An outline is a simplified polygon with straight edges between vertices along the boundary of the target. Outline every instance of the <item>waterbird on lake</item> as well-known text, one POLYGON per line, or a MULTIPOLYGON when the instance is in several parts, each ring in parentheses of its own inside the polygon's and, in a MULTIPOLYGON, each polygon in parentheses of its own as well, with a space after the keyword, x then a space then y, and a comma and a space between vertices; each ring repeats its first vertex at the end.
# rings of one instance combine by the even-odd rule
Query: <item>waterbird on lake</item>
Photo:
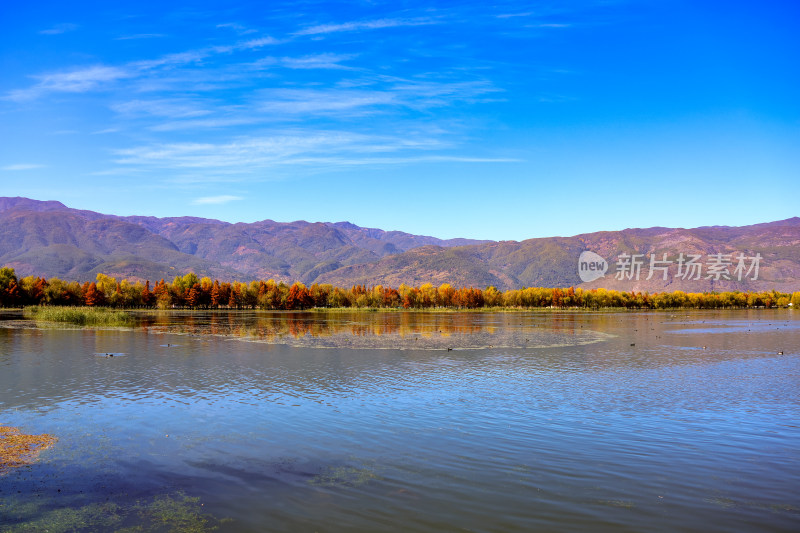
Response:
POLYGON ((779 351, 778 354, 779 355, 784 355, 784 352, 783 351, 779 351))

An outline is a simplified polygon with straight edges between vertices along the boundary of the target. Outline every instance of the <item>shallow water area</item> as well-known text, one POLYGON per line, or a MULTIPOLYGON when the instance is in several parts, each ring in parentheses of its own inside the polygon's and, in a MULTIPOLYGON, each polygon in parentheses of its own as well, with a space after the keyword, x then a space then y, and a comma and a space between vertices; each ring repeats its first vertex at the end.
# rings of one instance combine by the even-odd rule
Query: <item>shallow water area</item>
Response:
POLYGON ((297 531, 530 531, 796 531, 800 529, 800 352, 800 320, 792 310, 669 312, 369 313, 209 312, 144 314, 136 327, 97 329, 39 327, 10 314, 0 321, 0 424, 57 436, 58 443, 41 454, 38 462, 0 476, 0 531, 118 531, 131 526, 142 530, 297 531))

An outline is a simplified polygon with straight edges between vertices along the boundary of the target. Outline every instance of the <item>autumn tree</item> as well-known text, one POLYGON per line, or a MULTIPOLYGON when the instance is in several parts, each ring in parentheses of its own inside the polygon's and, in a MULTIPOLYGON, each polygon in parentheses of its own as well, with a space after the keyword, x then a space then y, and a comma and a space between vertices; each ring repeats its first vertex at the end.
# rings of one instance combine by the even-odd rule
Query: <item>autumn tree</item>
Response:
POLYGON ((344 290, 338 287, 334 287, 332 291, 329 293, 327 301, 329 307, 335 307, 333 308, 344 307, 350 307, 350 300, 348 296, 344 290))
POLYGON ((200 287, 199 283, 195 283, 191 288, 186 289, 186 294, 185 301, 188 306, 192 308, 197 307, 199 301, 200 293, 200 287))
POLYGON ((151 281, 147 280, 142 291, 141 296, 141 300, 143 305, 148 306, 152 305, 155 299, 155 297, 150 289, 150 282, 151 281))
POLYGON ((430 283, 425 283, 419 287, 421 302, 422 307, 430 307, 434 306, 436 302, 437 292, 436 288, 430 283))
POLYGON ((16 305, 19 303, 20 295, 17 276, 14 269, 9 267, 0 268, 0 306, 5 307, 16 305))
POLYGON ((55 277, 50 279, 43 291, 44 294, 43 301, 46 305, 79 305, 83 302, 80 285, 75 282, 66 283, 58 278, 55 277))
POLYGON ((795 310, 800 309, 800 292, 794 292, 791 297, 790 304, 795 310))
POLYGON ((309 292, 305 286, 301 283, 297 282, 290 287, 287 299, 286 300, 286 309, 290 310, 299 309, 305 309, 310 307, 313 305, 313 301, 309 292))
POLYGON ((160 281, 156 282, 153 292, 156 304, 159 309, 169 309, 173 304, 173 299, 172 292, 165 282, 163 278, 160 281))
POLYGON ((485 305, 491 307, 499 306, 501 304, 503 296, 494 286, 488 286, 483 292, 483 296, 485 305))
POLYGON ((103 303, 109 302, 114 303, 118 299, 114 296, 118 285, 116 278, 106 275, 102 273, 98 273, 96 277, 95 286, 96 290, 103 294, 103 303))
POLYGON ((448 284, 444 283, 437 288, 436 293, 436 306, 449 307, 453 305, 453 298, 455 294, 455 289, 448 284))
POLYGON ((214 280, 210 294, 211 302, 212 307, 217 308, 222 302, 220 291, 220 285, 218 280, 214 280))
POLYGON ((84 301, 85 305, 90 306, 103 305, 105 302, 105 298, 103 293, 99 291, 95 282, 90 282, 84 289, 84 301))

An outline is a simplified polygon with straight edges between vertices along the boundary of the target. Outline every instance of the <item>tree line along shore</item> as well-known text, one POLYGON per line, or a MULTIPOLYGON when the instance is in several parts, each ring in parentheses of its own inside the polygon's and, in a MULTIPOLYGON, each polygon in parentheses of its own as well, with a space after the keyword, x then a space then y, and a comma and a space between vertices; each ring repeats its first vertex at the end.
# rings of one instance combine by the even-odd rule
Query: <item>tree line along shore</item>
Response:
POLYGON ((474 309, 503 307, 514 308, 624 308, 647 309, 686 308, 755 308, 800 307, 800 292, 782 293, 777 291, 688 293, 681 291, 654 293, 597 289, 534 287, 501 291, 495 288, 453 287, 445 283, 437 287, 429 283, 416 287, 401 284, 398 288, 357 285, 347 288, 324 284, 305 285, 297 282, 290 285, 272 280, 222 282, 190 273, 175 277, 170 283, 162 279, 153 285, 97 274, 96 281, 82 283, 34 276, 18 278, 13 268, 4 267, 0 269, 0 307, 14 307, 38 305, 131 308, 247 309, 292 310, 316 308, 403 308, 407 309, 452 308, 474 309))

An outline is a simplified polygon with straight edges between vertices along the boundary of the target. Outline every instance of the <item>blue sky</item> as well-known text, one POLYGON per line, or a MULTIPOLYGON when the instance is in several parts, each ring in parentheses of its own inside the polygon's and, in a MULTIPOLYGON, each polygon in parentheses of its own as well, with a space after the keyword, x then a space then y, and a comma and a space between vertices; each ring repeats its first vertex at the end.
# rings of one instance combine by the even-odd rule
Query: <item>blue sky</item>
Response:
POLYGON ((745 225, 797 216, 800 187, 800 2, 691 1, 441 2, 146 2, 13 3, 3 7, 0 68, 0 195, 59 200, 72 207, 124 215, 202 216, 235 222, 263 220, 350 221, 359 225, 438 236, 521 240, 527 238, 652 226, 745 225))

